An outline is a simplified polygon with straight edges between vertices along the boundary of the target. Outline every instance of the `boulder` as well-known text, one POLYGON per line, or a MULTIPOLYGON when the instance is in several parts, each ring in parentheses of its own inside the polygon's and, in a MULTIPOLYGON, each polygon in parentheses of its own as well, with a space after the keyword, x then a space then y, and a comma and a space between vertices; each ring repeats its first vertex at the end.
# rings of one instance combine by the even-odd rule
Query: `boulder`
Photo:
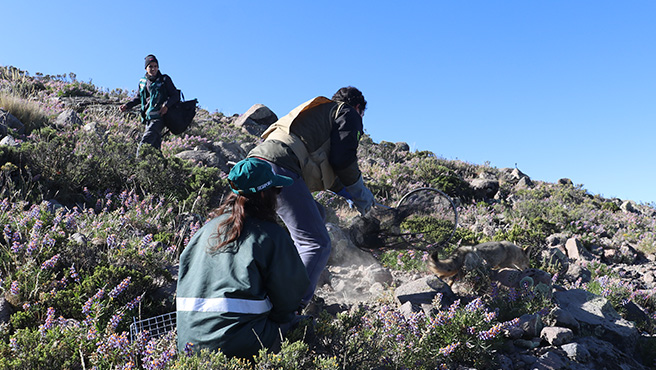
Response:
POLYGON ((431 304, 438 293, 442 293, 442 307, 447 306, 454 302, 455 296, 448 285, 435 276, 430 275, 423 278, 406 283, 396 288, 394 292, 395 297, 400 304, 403 304, 409 301, 414 305, 419 306, 422 304, 431 304))
POLYGON ((612 306, 608 300, 581 289, 573 289, 554 293, 554 299, 560 308, 570 313, 580 323, 582 333, 588 333, 608 342, 612 343, 622 351, 629 353, 634 353, 637 345, 639 334, 633 323, 622 318, 612 306))
POLYGON ((70 128, 70 127, 83 125, 83 121, 79 117, 76 112, 72 109, 67 109, 58 115, 55 121, 55 124, 58 128, 63 129, 70 128))
POLYGON ((277 116, 268 108, 261 104, 255 104, 246 112, 237 118, 233 125, 241 128, 243 132, 256 136, 260 136, 268 127, 271 124, 278 120, 277 116))
POLYGON ((9 112, 7 110, 0 108, 0 135, 5 135, 8 133, 8 129, 13 129, 19 134, 23 134, 25 131, 25 127, 23 123, 9 112))

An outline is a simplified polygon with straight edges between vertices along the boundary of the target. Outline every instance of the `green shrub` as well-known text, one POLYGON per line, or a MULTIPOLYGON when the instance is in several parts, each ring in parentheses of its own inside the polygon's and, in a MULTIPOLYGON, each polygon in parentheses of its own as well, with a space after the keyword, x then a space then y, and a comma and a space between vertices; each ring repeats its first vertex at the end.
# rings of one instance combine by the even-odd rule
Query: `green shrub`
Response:
POLYGON ((92 96, 97 92, 97 88, 93 84, 89 83, 75 81, 65 85, 62 89, 57 92, 57 96, 61 97, 92 96))

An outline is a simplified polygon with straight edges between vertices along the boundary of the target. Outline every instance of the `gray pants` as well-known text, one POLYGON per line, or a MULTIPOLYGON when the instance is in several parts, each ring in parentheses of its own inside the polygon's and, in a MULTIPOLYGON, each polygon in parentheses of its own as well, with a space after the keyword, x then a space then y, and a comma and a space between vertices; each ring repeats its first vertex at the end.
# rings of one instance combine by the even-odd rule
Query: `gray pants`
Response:
POLYGON ((150 119, 146 121, 146 128, 143 135, 138 147, 137 152, 137 157, 139 157, 139 153, 142 145, 145 144, 149 144, 158 150, 161 149, 162 135, 162 131, 165 127, 163 119, 159 118, 154 119, 150 119))
POLYGON ((271 163, 274 173, 290 177, 294 180, 293 186, 283 187, 277 199, 277 213, 288 229, 303 263, 306 268, 310 281, 310 285, 303 298, 302 302, 306 304, 311 301, 319 278, 329 259, 331 250, 331 243, 329 234, 325 226, 325 211, 322 205, 316 202, 301 176, 289 170, 271 163))

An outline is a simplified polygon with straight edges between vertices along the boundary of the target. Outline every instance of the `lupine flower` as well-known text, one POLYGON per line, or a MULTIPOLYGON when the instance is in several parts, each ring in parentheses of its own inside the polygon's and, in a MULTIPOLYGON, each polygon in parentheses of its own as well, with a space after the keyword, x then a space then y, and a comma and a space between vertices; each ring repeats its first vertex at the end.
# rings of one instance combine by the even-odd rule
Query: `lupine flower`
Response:
POLYGON ((87 300, 82 309, 82 313, 87 314, 90 310, 93 304, 104 297, 104 289, 100 289, 96 294, 87 300))
POLYGON ((19 284, 18 281, 13 281, 10 288, 10 293, 14 295, 18 295, 20 292, 19 284))
POLYGON ((109 296, 110 298, 114 299, 122 292, 128 287, 131 281, 131 277, 127 277, 113 289, 110 291, 109 296))
POLYGON ((469 303, 465 306, 465 310, 469 312, 475 312, 482 308, 483 306, 482 298, 478 297, 469 303))
POLYGON ((185 345, 183 353, 188 357, 191 357, 193 354, 193 348, 194 344, 190 342, 187 342, 185 345))
POLYGON ((54 320, 55 310, 53 307, 49 307, 47 310, 45 323, 39 327, 39 332, 43 335, 41 336, 45 336, 46 331, 52 328, 54 320))
POLYGON ((75 282, 79 283, 80 281, 79 276, 73 264, 70 269, 70 276, 75 282))
POLYGON ((142 238, 141 244, 142 248, 143 248, 149 245, 153 240, 153 236, 152 234, 148 234, 142 238))
POLYGON ((98 331, 95 326, 91 326, 88 331, 87 334, 87 340, 95 340, 97 337, 98 339, 98 331))
POLYGON ((439 353, 444 356, 448 356, 450 354, 461 344, 460 342, 456 342, 439 349, 439 353))
POLYGON ((122 319, 124 315, 124 312, 122 311, 118 313, 113 315, 110 319, 108 326, 112 331, 115 330, 122 319))
POLYGON ((5 224, 3 232, 4 234, 5 239, 8 241, 12 240, 12 236, 11 225, 7 224, 5 224))
POLYGON ((131 301, 125 306, 127 310, 130 310, 137 306, 141 301, 141 300, 143 297, 143 295, 137 297, 131 301))
POLYGON ((12 242, 11 251, 14 253, 18 253, 22 250, 23 246, 20 242, 16 241, 14 241, 12 242))
POLYGON ((18 345, 17 340, 15 337, 11 337, 13 338, 10 338, 10 347, 13 352, 17 352, 20 350, 20 346, 18 345))
POLYGON ((23 310, 28 310, 31 306, 32 305, 28 302, 25 302, 22 306, 23 310))
POLYGON ((41 229, 43 225, 43 221, 39 219, 37 219, 34 224, 32 228, 32 233, 35 234, 41 229))
POLYGON ((57 254, 55 255, 49 259, 43 262, 41 266, 41 270, 46 270, 46 269, 54 267, 58 261, 58 260, 60 256, 61 255, 57 254))

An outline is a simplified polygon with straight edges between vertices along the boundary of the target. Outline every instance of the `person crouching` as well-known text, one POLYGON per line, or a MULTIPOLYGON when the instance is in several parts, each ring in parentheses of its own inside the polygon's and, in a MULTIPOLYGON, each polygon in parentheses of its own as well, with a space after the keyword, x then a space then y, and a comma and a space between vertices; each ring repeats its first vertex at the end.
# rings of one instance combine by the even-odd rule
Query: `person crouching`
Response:
POLYGON ((228 177, 232 192, 220 207, 211 214, 212 219, 194 234, 181 255, 177 291, 177 316, 178 350, 182 352, 191 347, 195 353, 201 349, 220 350, 226 355, 246 358, 255 355, 262 347, 273 348, 279 345, 281 334, 296 317, 296 311, 309 284, 309 279, 304 266, 289 235, 276 221, 276 199, 280 189, 293 183, 292 178, 274 174, 269 163, 256 158, 249 158, 237 163, 230 172, 228 177))

